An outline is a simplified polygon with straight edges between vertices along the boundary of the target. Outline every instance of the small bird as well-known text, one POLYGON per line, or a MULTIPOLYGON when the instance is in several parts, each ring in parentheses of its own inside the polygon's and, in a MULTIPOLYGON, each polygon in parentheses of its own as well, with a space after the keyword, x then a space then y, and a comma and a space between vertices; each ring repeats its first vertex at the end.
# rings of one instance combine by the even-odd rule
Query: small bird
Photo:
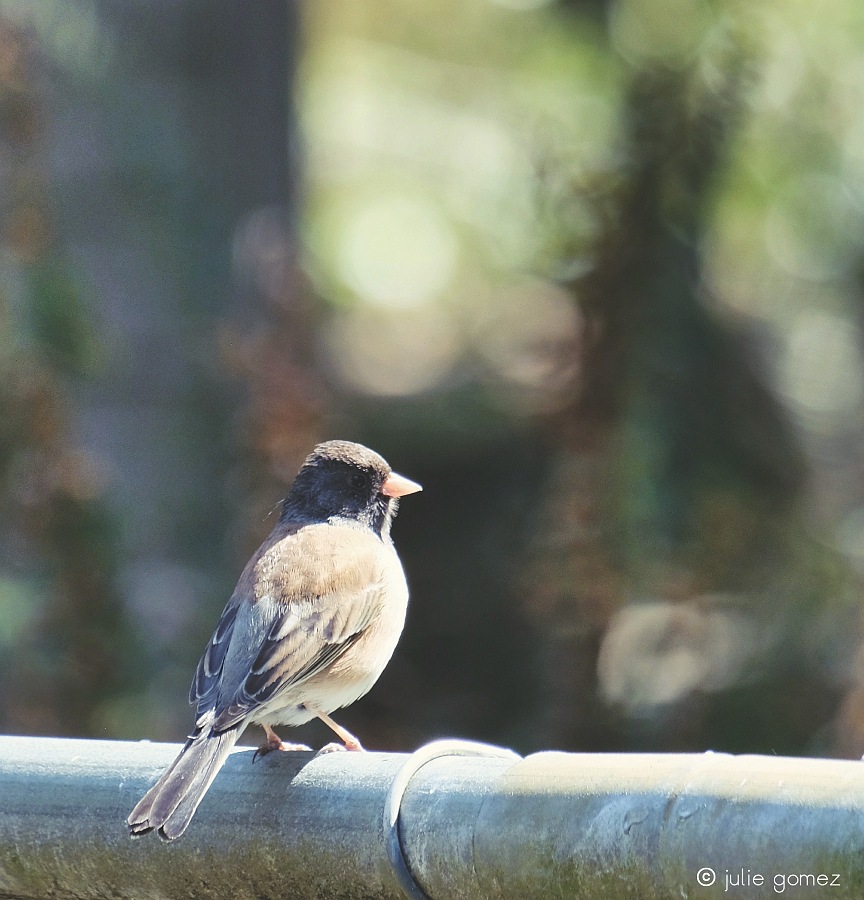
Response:
POLYGON ((330 718, 329 713, 356 701, 370 690, 391 658, 403 628, 408 600, 407 583, 389 532, 401 497, 421 490, 421 485, 393 472, 383 457, 358 443, 333 440, 316 446, 303 464, 285 500, 275 528, 247 564, 198 665, 188 697, 197 714, 194 730, 177 758, 131 812, 126 822, 132 836, 154 831, 167 842, 181 836, 236 741, 249 723, 262 725, 267 739, 257 753, 301 747, 283 744, 272 726, 282 724, 295 726, 319 717, 343 742, 322 748, 361 751, 360 741, 330 718))

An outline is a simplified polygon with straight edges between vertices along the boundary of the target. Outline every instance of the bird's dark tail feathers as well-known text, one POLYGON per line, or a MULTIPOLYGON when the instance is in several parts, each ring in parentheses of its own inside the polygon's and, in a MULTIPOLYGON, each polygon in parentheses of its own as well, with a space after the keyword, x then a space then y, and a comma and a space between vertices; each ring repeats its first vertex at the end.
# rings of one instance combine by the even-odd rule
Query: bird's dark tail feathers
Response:
POLYGON ((208 728, 191 736, 174 762, 132 810, 127 820, 130 834, 137 837, 154 829, 163 840, 172 841, 184 833, 207 790, 242 732, 242 728, 235 727, 215 734, 208 728))

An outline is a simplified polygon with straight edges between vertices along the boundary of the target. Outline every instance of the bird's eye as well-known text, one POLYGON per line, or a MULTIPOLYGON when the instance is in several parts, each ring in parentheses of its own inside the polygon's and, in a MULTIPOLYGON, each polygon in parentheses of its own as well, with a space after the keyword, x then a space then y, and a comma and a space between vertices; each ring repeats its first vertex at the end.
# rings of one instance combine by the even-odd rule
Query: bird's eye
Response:
POLYGON ((360 473, 355 473, 350 475, 349 480, 350 485, 357 489, 364 489, 368 487, 369 483, 368 476, 360 473))

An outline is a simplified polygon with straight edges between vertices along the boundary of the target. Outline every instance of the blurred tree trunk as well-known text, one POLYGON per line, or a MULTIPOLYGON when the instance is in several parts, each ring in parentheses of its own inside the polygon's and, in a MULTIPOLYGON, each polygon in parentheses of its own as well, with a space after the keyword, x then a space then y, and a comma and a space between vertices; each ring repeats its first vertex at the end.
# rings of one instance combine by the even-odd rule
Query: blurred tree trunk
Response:
MULTIPOLYGON (((5 234, 32 281, 21 312, 38 339, 26 359, 19 353, 5 356, 0 445, 5 506, 15 524, 2 541, 25 583, 46 568, 53 578, 39 609, 22 614, 14 652, 0 666, 0 711, 7 729, 41 733, 175 736, 186 726, 185 688, 193 664, 250 546, 258 538, 287 474, 317 436, 328 398, 308 366, 311 320, 310 294, 297 272, 295 231, 298 197, 298 152, 291 89, 299 43, 299 5, 281 0, 263 0, 252 7, 241 2, 186 0, 167 5, 98 0, 100 36, 111 48, 106 70, 71 79, 18 32, 3 47, 21 46, 1 85, 6 146, 18 167, 2 173, 18 202, 6 211, 5 234), (56 124, 45 111, 49 92, 68 116, 56 124), (54 184, 43 160, 62 156, 66 164, 54 184), (84 273, 62 265, 64 241, 84 273), (19 528, 33 541, 21 560, 19 528), (63 143, 63 154, 43 153, 52 143, 63 143), (76 299, 73 285, 96 288, 76 299), (39 95, 33 72, 51 89, 39 95)), ((12 330, 21 325, 4 309, 12 330)))
MULTIPOLYGON (((202 647, 189 634, 206 638, 242 564, 272 524, 266 517, 319 433, 329 400, 311 364, 313 304, 297 263, 296 228, 299 198, 299 141, 293 103, 293 84, 301 37, 300 5, 286 0, 263 0, 251 6, 237 0, 183 0, 170 6, 135 6, 102 0, 141 63, 175 83, 189 143, 189 155, 175 203, 182 222, 184 255, 179 265, 181 298, 186 308, 179 324, 188 336, 179 352, 194 364, 183 409, 194 443, 188 460, 202 489, 193 493, 197 504, 188 549, 205 571, 219 572, 223 580, 190 614, 190 623, 169 653, 186 678, 202 647)), ((186 717, 182 694, 171 702, 186 717)))
POLYGON ((9 646, 0 669, 0 724, 6 730, 73 735, 99 732, 99 709, 131 689, 140 660, 118 586, 118 523, 106 500, 103 482, 84 449, 72 437, 69 383, 92 372, 95 340, 62 238, 57 232, 53 177, 43 162, 52 124, 47 105, 47 60, 31 36, 8 21, 0 21, 0 40, 6 59, 0 75, 0 140, 5 154, 4 193, 11 201, 3 209, 2 232, 8 267, 20 273, 20 297, 1 296, 3 345, 0 351, 0 504, 4 513, 0 549, 6 602, 0 629, 9 646))
POLYGON ((266 0, 251 7, 239 1, 214 4, 208 0, 189 0, 184 4, 179 31, 183 48, 183 68, 190 87, 190 115, 195 126, 198 166, 208 175, 192 214, 193 226, 204 235, 218 228, 210 246, 220 249, 219 259, 200 259, 196 290, 206 296, 233 284, 234 304, 226 316, 217 343, 222 362, 241 393, 232 439, 241 457, 228 476, 237 490, 234 507, 237 562, 242 562, 271 526, 265 517, 319 436, 330 405, 330 397, 313 363, 316 300, 298 261, 297 234, 301 176, 300 139, 292 101, 295 69, 300 48, 301 5, 289 0, 266 0))
MULTIPOLYGON (((619 188, 612 195, 591 273, 572 286, 586 319, 579 397, 553 423, 553 473, 546 486, 541 529, 533 549, 532 588, 527 597, 528 610, 538 629, 542 650, 539 743, 590 750, 621 744, 616 718, 599 699, 597 676, 598 653, 611 617, 629 600, 658 596, 680 601, 703 592, 743 584, 763 553, 770 557, 781 519, 799 497, 804 475, 804 460, 780 406, 765 387, 741 334, 710 312, 704 301, 700 272, 700 244, 708 224, 713 180, 720 174, 742 110, 742 79, 749 67, 741 51, 731 54, 719 85, 709 89, 694 71, 634 70, 624 111, 626 168, 619 188), (732 511, 712 525, 712 508, 732 511)), ((691 709, 677 728, 682 746, 700 743, 700 717, 691 709)))

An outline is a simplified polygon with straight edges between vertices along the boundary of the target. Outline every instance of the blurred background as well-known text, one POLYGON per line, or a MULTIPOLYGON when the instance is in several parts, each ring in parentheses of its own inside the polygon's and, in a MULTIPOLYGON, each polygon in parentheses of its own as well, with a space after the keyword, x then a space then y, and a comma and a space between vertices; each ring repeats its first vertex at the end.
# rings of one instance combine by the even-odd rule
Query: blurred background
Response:
MULTIPOLYGON (((484 739, 518 748, 704 750, 856 756, 864 753, 864 656, 860 632, 864 539, 864 13, 860 1, 736 0, 264 0, 0 0, 0 729, 12 733, 182 740, 192 720, 185 698, 194 667, 244 562, 273 524, 272 513, 310 447, 331 436, 365 441, 426 490, 405 500, 393 532, 413 591, 407 627, 394 659, 374 691, 339 718, 372 749, 408 749, 440 735, 484 739)), ((310 724, 287 739, 325 743, 324 728, 310 724)))

